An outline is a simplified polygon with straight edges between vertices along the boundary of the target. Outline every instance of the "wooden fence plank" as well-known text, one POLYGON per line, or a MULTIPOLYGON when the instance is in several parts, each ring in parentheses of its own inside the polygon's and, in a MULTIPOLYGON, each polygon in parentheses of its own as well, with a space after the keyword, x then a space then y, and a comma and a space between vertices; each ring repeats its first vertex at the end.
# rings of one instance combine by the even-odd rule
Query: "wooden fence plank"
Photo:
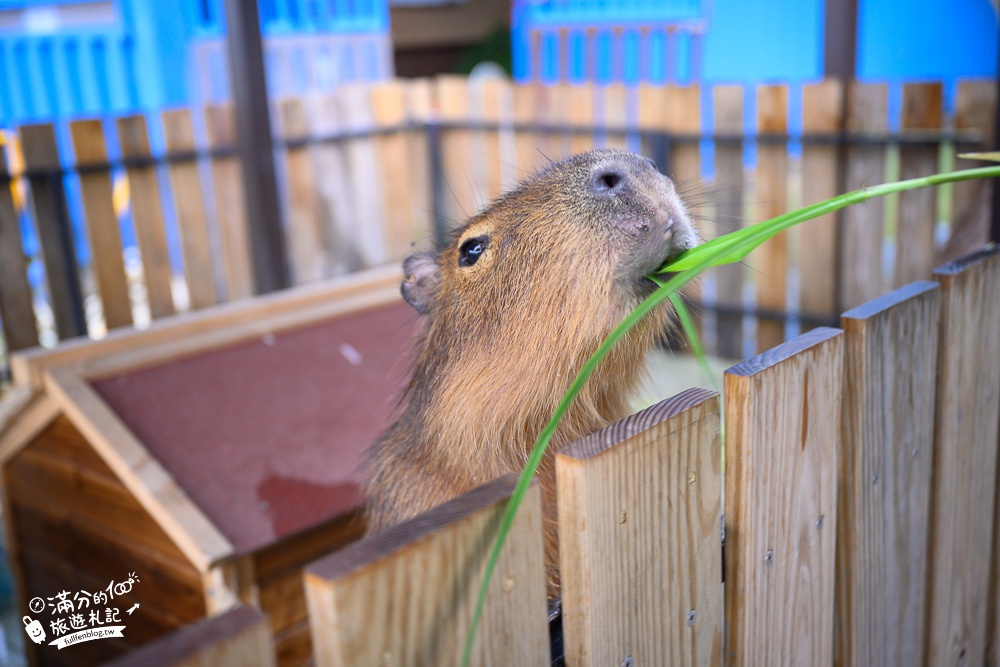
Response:
POLYGON ((296 142, 308 137, 310 130, 307 112, 301 99, 289 98, 279 102, 279 116, 283 140, 294 143, 285 150, 285 163, 288 180, 288 200, 287 223, 285 231, 293 282, 298 283, 315 281, 327 276, 328 264, 319 216, 317 195, 308 145, 296 142))
MULTIPOLYGON (((330 272, 335 275, 360 270, 364 265, 353 230, 354 213, 346 146, 341 142, 322 142, 312 147, 311 154, 313 171, 324 176, 315 181, 322 219, 321 228, 325 247, 330 259, 330 272)), ((342 131, 344 124, 338 95, 332 94, 308 99, 313 130, 320 135, 329 135, 342 131)))
MULTIPOLYGON (((172 273, 164 223, 159 187, 155 168, 151 165, 127 166, 133 223, 142 260, 143 274, 150 314, 154 320, 175 313, 172 292, 172 273)), ((117 120, 117 128, 123 157, 127 159, 149 159, 151 155, 146 120, 142 115, 122 117, 117 120)))
POLYGON ((271 667, 276 664, 274 646, 266 617, 257 610, 244 606, 239 606, 219 616, 187 625, 159 639, 138 648, 109 663, 105 667, 141 667, 146 666, 177 667, 271 667))
MULTIPOLYGON (((211 167, 215 198, 216 217, 224 262, 228 300, 245 299, 255 294, 251 248, 243 190, 242 168, 238 154, 214 155, 211 160, 211 167)), ((228 104, 208 105, 204 110, 208 144, 211 149, 233 148, 238 142, 235 114, 232 105, 228 104)))
MULTIPOLYGON (((566 117, 570 125, 580 127, 593 126, 596 120, 594 99, 596 94, 595 85, 588 83, 571 86, 567 99, 568 107, 566 111, 566 117)), ((586 152, 594 148, 594 137, 592 132, 573 132, 569 144, 569 155, 586 152)))
POLYGON ((843 443, 837 543, 838 557, 838 665, 920 665, 925 640, 927 559, 938 337, 939 291, 935 283, 925 281, 912 284, 842 314, 845 343, 843 443))
MULTIPOLYGON (((399 526, 356 543, 306 568, 305 583, 316 665, 322 667, 345 665, 458 665, 485 564, 501 514, 517 480, 513 474, 487 484, 399 526)), ((549 663, 541 518, 540 487, 532 486, 519 510, 493 576, 473 649, 471 665, 544 665, 549 663)))
MULTIPOLYGON (((937 188, 922 188, 910 192, 902 193, 899 198, 893 287, 898 287, 914 280, 926 279, 933 266, 935 239, 937 188)), ((901 133, 940 130, 943 122, 942 83, 914 83, 903 85, 903 112, 901 122, 901 133)), ((912 146, 904 144, 900 149, 900 178, 906 179, 929 175, 938 172, 938 146, 912 146)))
MULTIPOLYGON (((185 276, 188 289, 191 309, 197 309, 212 305, 217 302, 210 240, 198 165, 194 159, 188 161, 172 161, 168 169, 172 186, 172 193, 183 250, 185 276)), ((191 116, 187 109, 162 112, 165 142, 168 152, 179 153, 191 153, 196 149, 191 116)))
MULTIPOLYGON (((762 310, 783 312, 787 310, 788 234, 784 231, 759 247, 749 258, 749 264, 758 270, 756 284, 757 306, 762 310)), ((787 145, 783 143, 762 143, 758 145, 757 184, 758 217, 763 221, 781 214, 787 211, 787 188, 788 168, 787 145)), ((757 90, 757 131, 762 134, 785 134, 788 130, 788 85, 760 85, 757 90)), ((758 317, 757 350, 762 351, 780 344, 785 338, 785 320, 758 317)))
POLYGON ((37 173, 28 177, 33 212, 45 267, 47 285, 58 338, 63 339, 86 334, 87 328, 82 305, 83 299, 74 251, 73 233, 69 221, 61 172, 61 165, 54 127, 50 124, 20 126, 19 131, 26 170, 37 173))
MULTIPOLYGON (((715 207, 716 233, 720 235, 741 229, 743 225, 743 191, 744 187, 743 142, 715 142, 715 180, 718 188, 715 207)), ((735 359, 742 358, 743 316, 737 311, 742 308, 743 298, 744 266, 739 263, 714 269, 716 278, 716 301, 719 307, 731 312, 717 312, 717 353, 724 358, 735 359)), ((716 134, 743 135, 743 87, 736 85, 721 85, 713 87, 714 126, 716 134)))
MULTIPOLYGON (((800 279, 800 313, 833 319, 838 311, 836 300, 837 218, 835 214, 828 214, 809 222, 801 238, 798 256, 798 264, 800 279)), ((804 134, 836 134, 841 127, 843 85, 840 80, 829 79, 822 82, 803 86, 803 105, 802 126, 804 134)), ((820 144, 805 142, 802 149, 802 203, 808 205, 836 196, 838 168, 838 148, 831 144, 820 144)), ((805 330, 811 327, 807 324, 802 324, 805 330)))
POLYGON ((496 123, 501 126, 495 131, 486 131, 484 139, 485 181, 484 185, 485 195, 491 203, 509 188, 504 185, 516 182, 511 173, 514 166, 507 161, 514 156, 505 155, 505 144, 510 134, 509 124, 512 120, 512 86, 508 79, 494 77, 482 81, 483 105, 483 120, 489 123, 496 123))
POLYGON ((738 665, 829 665, 833 659, 835 539, 837 520, 838 452, 841 440, 841 400, 843 369, 843 338, 839 329, 817 328, 730 369, 725 373, 726 447, 725 517, 726 525, 725 565, 727 637, 726 662, 738 665))
MULTIPOLYGON (((346 140, 345 145, 348 166, 345 176, 348 182, 352 203, 353 219, 349 220, 350 232, 358 250, 363 266, 380 266, 389 261, 385 235, 381 222, 383 218, 382 197, 381 191, 384 186, 374 145, 367 137, 346 140)), ((338 90, 339 117, 345 130, 356 132, 370 131, 374 124, 370 99, 370 84, 351 84, 338 90)))
MULTIPOLYGON (((952 184, 951 238, 937 258, 942 262, 950 261, 982 248, 989 238, 990 214, 993 179, 974 180, 952 184)), ((959 131, 976 131, 982 136, 981 145, 966 148, 977 150, 990 150, 994 145, 994 121, 997 108, 997 86, 995 81, 985 80, 958 81, 955 109, 954 127, 959 131)), ((983 161, 973 161, 956 158, 954 169, 965 169, 984 165, 983 161)))
MULTIPOLYGON (((840 256, 838 274, 840 282, 841 309, 850 309, 883 294, 882 262, 884 201, 878 200, 849 207, 843 211, 840 256)), ((883 134, 888 131, 887 117, 888 113, 887 84, 865 84, 851 81, 848 88, 848 108, 847 129, 850 133, 883 134)), ((846 187, 848 191, 883 182, 885 175, 885 148, 879 145, 849 144, 847 150, 846 187)))
POLYGON ((629 126, 628 109, 628 91, 625 85, 620 83, 614 83, 598 88, 599 93, 602 104, 601 108, 600 123, 606 133, 604 148, 628 149, 627 134, 625 130, 629 126))
POLYGON ((5 149, 0 144, 0 317, 3 327, 4 342, 7 350, 16 350, 35 346, 39 343, 33 307, 31 290, 27 277, 28 260, 22 246, 18 216, 15 210, 12 189, 14 182, 9 180, 10 175, 7 165, 5 149))
MULTIPOLYGON (((111 176, 106 169, 93 170, 80 173, 80 179, 87 233, 90 243, 96 283, 106 326, 110 329, 132 324, 131 304, 125 270, 121 234, 113 203, 111 176)), ((107 164, 108 158, 102 123, 99 119, 70 122, 70 129, 77 165, 83 167, 107 164)))
POLYGON ((993 248, 935 269, 934 276, 941 286, 941 308, 931 510, 932 522, 930 540, 927 665, 955 664, 982 665, 985 660, 991 563, 996 557, 992 555, 1000 400, 1000 278, 1000 248, 993 248))
POLYGON ((629 656, 635 664, 722 665, 722 586, 718 565, 721 560, 721 450, 718 394, 694 388, 632 416, 561 450, 556 456, 565 647, 568 665, 621 665, 629 656))
MULTIPOLYGON (((514 84, 514 108, 515 122, 519 124, 535 123, 537 116, 537 103, 536 98, 542 93, 539 84, 514 84)), ((535 171, 537 162, 537 154, 535 149, 536 133, 523 130, 518 130, 515 135, 515 148, 518 180, 529 177, 535 171)))
MULTIPOLYGON (((441 161, 443 173, 444 191, 441 201, 445 204, 444 214, 451 223, 453 229, 478 212, 477 186, 471 174, 472 140, 470 131, 465 129, 443 130, 441 141, 441 161)), ((460 123, 469 121, 469 94, 467 78, 448 75, 438 77, 435 81, 435 91, 440 120, 444 123, 460 123)))
MULTIPOLYGON (((408 138, 401 132, 375 137, 375 143, 383 186, 382 191, 383 231, 387 246, 388 259, 394 262, 399 261, 409 252, 414 241, 412 234, 413 225, 410 205, 411 199, 409 173, 413 168, 408 152, 408 138)), ((377 128, 388 128, 401 126, 406 120, 405 91, 402 83, 391 81, 375 85, 371 91, 373 117, 377 128)))
POLYGON ((427 132, 424 128, 430 117, 432 104, 432 88, 430 79, 416 79, 408 81, 405 89, 406 95, 407 118, 417 129, 407 133, 408 152, 414 168, 409 175, 411 200, 410 205, 412 225, 411 236, 423 249, 429 247, 435 233, 435 225, 431 200, 432 192, 427 132))

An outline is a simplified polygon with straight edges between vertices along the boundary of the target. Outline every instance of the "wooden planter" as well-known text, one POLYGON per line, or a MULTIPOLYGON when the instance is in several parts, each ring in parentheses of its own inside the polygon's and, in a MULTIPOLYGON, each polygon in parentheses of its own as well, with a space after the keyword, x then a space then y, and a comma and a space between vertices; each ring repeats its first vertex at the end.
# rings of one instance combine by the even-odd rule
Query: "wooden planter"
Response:
POLYGON ((355 513, 361 499, 359 453, 388 423, 405 374, 416 315, 400 300, 398 270, 381 270, 158 322, 146 331, 114 332, 102 341, 73 341, 53 350, 32 349, 14 359, 16 385, 0 410, 0 461, 10 549, 23 614, 30 599, 83 590, 96 592, 134 572, 140 579, 126 600, 141 607, 126 619, 124 639, 92 641, 58 650, 29 643, 32 661, 41 664, 91 664, 108 659, 202 617, 218 615, 242 601, 263 611, 269 619, 279 665, 304 665, 311 653, 301 575, 303 565, 359 536, 364 528, 355 513))

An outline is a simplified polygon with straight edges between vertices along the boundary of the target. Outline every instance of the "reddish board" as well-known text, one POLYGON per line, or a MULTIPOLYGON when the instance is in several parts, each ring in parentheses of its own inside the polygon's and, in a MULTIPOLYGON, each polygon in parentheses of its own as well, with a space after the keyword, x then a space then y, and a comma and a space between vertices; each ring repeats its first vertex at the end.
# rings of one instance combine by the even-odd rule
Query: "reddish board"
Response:
POLYGON ((197 356, 93 382, 94 388, 242 555, 357 508, 361 500, 361 451, 391 423, 413 356, 418 316, 402 301, 197 356))

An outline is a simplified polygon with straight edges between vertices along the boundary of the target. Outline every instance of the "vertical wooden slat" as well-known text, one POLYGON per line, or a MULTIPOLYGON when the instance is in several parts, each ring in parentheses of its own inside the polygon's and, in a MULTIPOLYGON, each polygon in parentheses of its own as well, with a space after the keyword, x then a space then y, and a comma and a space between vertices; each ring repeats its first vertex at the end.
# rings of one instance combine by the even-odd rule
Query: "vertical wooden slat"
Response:
MULTIPOLYGON (((643 82, 639 84, 638 95, 638 124, 641 132, 650 133, 663 133, 668 131, 667 108, 667 100, 668 90, 666 86, 643 82)), ((646 138, 643 143, 643 153, 655 159, 654 150, 655 142, 650 138, 646 138)), ((667 165, 658 164, 661 169, 668 169, 667 165)))
MULTIPOLYGON (((901 194, 899 200, 893 287, 898 287, 914 280, 926 279, 933 266, 935 229, 937 217, 935 188, 923 188, 901 194)), ((942 126, 942 85, 938 83, 915 83, 903 85, 903 110, 900 129, 904 135, 909 131, 928 131, 939 130, 942 126)), ((900 178, 906 179, 929 175, 938 171, 938 149, 936 145, 924 146, 915 146, 903 144, 900 149, 900 178)))
MULTIPOLYGON (((356 543, 309 566, 304 573, 315 664, 319 667, 355 665, 407 666, 412 665, 458 665, 485 564, 499 521, 517 478, 511 474, 480 487, 410 521, 356 543)), ((515 518, 489 587, 470 665, 543 665, 549 663, 540 492, 536 484, 529 490, 515 518)))
MULTIPOLYGON (((349 222, 350 237, 356 245, 363 266, 379 266, 388 262, 387 241, 381 222, 383 214, 381 189, 383 185, 379 171, 376 150, 369 138, 362 136, 345 142, 348 168, 344 176, 347 181, 352 202, 352 218, 349 222)), ((338 90, 339 115, 343 128, 351 132, 362 133, 370 130, 374 123, 373 119, 369 84, 351 84, 338 90)))
MULTIPOLYGON (((808 222, 804 229, 799 251, 800 299, 800 313, 832 319, 837 314, 836 289, 837 218, 833 213, 808 222)), ((832 135, 841 128, 843 85, 839 80, 830 79, 822 82, 803 86, 803 110, 802 125, 804 134, 832 135)), ((834 144, 805 142, 802 149, 802 203, 808 205, 836 196, 838 149, 834 144)))
MULTIPOLYGON (((535 172, 538 162, 535 147, 537 136, 535 132, 520 129, 515 132, 515 146, 517 165, 517 174, 519 180, 526 178, 535 172)), ((515 84, 514 89, 514 105, 515 123, 524 125, 537 122, 537 98, 540 93, 540 86, 536 84, 515 84)))
MULTIPOLYGON (((127 166, 132 214, 143 266, 143 274, 151 317, 155 319, 173 314, 174 308, 171 283, 172 273, 164 223, 159 187, 155 168, 151 165, 127 166)), ((143 115, 136 115, 117 119, 117 127, 123 158, 147 159, 151 157, 146 120, 143 115)))
POLYGON ((239 606, 221 615, 187 625, 163 637, 129 652, 109 663, 104 667, 138 667, 155 665, 163 667, 271 667, 275 664, 275 651, 267 618, 257 610, 244 606, 239 606))
POLYGON ((594 99, 596 91, 594 85, 589 83, 572 86, 568 97, 567 119, 570 125, 581 128, 582 132, 576 132, 571 136, 569 144, 569 154, 576 154, 585 152, 594 148, 594 138, 592 133, 582 129, 594 126, 595 116, 594 99))
MULTIPOLYGON (((113 204, 112 187, 110 172, 104 169, 82 171, 80 178, 87 232, 91 248, 98 293, 100 297, 106 326, 110 329, 132 324, 131 305, 125 271, 121 235, 113 204)), ((101 120, 85 120, 69 123, 77 166, 85 168, 89 166, 106 165, 108 157, 101 120)))
MULTIPOLYGON (((285 234, 293 283, 311 282, 323 278, 327 273, 328 260, 325 251, 318 209, 318 203, 313 171, 308 146, 304 143, 287 146, 285 159, 288 181, 288 203, 290 208, 285 234)), ((279 102, 279 116, 283 138, 287 142, 296 142, 307 137, 310 131, 306 108, 301 99, 290 98, 279 102)))
POLYGON ((843 442, 837 542, 838 560, 838 665, 863 667, 870 665, 920 665, 923 652, 926 623, 926 580, 938 338, 939 291, 935 283, 925 281, 912 284, 842 314, 845 346, 843 442))
POLYGON ((410 205, 412 225, 410 236, 419 244, 426 247, 433 238, 434 232, 431 198, 430 160, 429 156, 427 134, 424 128, 431 115, 432 93, 431 81, 427 79, 417 79, 406 82, 406 100, 408 119, 417 129, 407 134, 408 152, 413 167, 409 175, 411 200, 410 205))
POLYGON ((627 149, 628 145, 626 129, 629 121, 627 110, 627 89, 623 83, 614 83, 598 88, 603 102, 601 124, 606 131, 606 137, 605 148, 627 149))
MULTIPOLYGON (((172 161, 169 165, 172 193, 183 250, 185 277, 188 288, 191 308, 198 309, 217 303, 212 261, 212 255, 204 202, 197 162, 192 160, 172 161)), ((191 154, 196 149, 190 112, 186 110, 173 110, 162 113, 165 142, 168 152, 191 154)))
MULTIPOLYGON (((863 204, 849 207, 842 212, 842 221, 839 275, 841 282, 840 291, 842 302, 838 307, 844 311, 874 298, 883 293, 882 261, 884 204, 881 200, 873 200, 863 204)), ((849 133, 872 134, 885 134, 888 129, 887 119, 888 109, 886 85, 851 82, 848 87, 848 108, 847 129, 849 133)), ((885 147, 878 144, 853 143, 847 146, 846 191, 854 190, 885 181, 885 147)))
MULTIPOLYGON (((323 176, 314 181, 322 217, 322 231, 325 249, 330 259, 330 272, 335 275, 360 269, 364 266, 358 246, 358 240, 353 232, 353 221, 355 217, 350 189, 351 181, 346 149, 343 142, 323 142, 313 147, 311 154, 314 173, 323 176)), ((333 134, 344 129, 339 100, 335 94, 308 99, 311 109, 312 127, 320 136, 333 134)))
MULTIPOLYGON (((953 260, 983 247, 989 238, 990 218, 990 204, 994 179, 980 179, 952 184, 951 238, 938 256, 941 262, 953 260)), ((994 146, 994 122, 997 106, 997 86, 995 81, 983 80, 959 81, 957 88, 954 124, 957 131, 974 131, 980 134, 982 141, 981 146, 969 148, 988 150, 994 146)), ((983 162, 956 158, 954 169, 964 169, 982 166, 983 162)))
POLYGON ((838 329, 817 328, 728 370, 725 375, 726 444, 725 491, 726 548, 725 563, 727 638, 727 665, 829 665, 833 658, 835 545, 837 518, 837 470, 841 428, 841 400, 843 369, 843 337, 838 329))
MULTIPOLYGON (((743 162, 743 146, 741 142, 715 142, 715 178, 718 189, 715 205, 716 232, 719 236, 742 228, 744 175, 743 162)), ((714 126, 716 134, 743 135, 743 88, 736 85, 720 85, 713 88, 714 126)), ((743 302, 743 264, 732 264, 714 269, 716 278, 716 300, 720 308, 741 309, 743 302)), ((737 313, 718 312, 717 317, 717 353, 724 358, 735 359, 742 358, 742 331, 743 317, 737 313)))
MULTIPOLYGON (((477 197, 477 185, 474 181, 470 168, 471 148, 471 133, 463 128, 442 131, 442 162, 444 186, 443 200, 446 206, 445 214, 456 226, 475 214, 478 210, 477 197)), ((469 121, 469 96, 467 78, 449 75, 438 77, 435 82, 436 99, 441 121, 445 123, 460 123, 469 121)))
MULTIPOLYGON (((756 283, 757 305, 760 309, 783 312, 787 309, 788 235, 783 232, 761 246, 749 259, 749 264, 758 271, 756 283)), ((758 217, 764 221, 786 212, 788 167, 787 144, 779 142, 763 142, 758 145, 757 184, 758 217)), ((785 134, 788 130, 788 85, 766 85, 757 88, 757 129, 760 134, 785 134)), ((785 323, 783 319, 778 320, 760 317, 758 321, 757 350, 764 351, 784 341, 785 323)))
MULTIPOLYGON (((485 149, 483 155, 485 163, 485 182, 481 188, 490 203, 505 191, 504 185, 509 179, 504 177, 509 168, 504 157, 503 142, 505 133, 502 125, 496 130, 489 130, 484 133, 485 149)), ((499 124, 508 123, 511 117, 512 91, 510 81, 497 77, 487 79, 482 82, 483 106, 482 118, 485 122, 499 124)))
POLYGON ((934 276, 941 286, 941 306, 931 510, 930 589, 928 600, 928 635, 925 665, 961 664, 984 665, 986 647, 988 600, 992 555, 1000 400, 1000 279, 1000 249, 993 248, 935 269, 934 276))
POLYGON ((564 637, 568 665, 621 665, 630 656, 634 664, 722 665, 722 587, 718 565, 721 560, 721 477, 718 394, 694 388, 628 418, 559 451, 556 462, 564 637))
POLYGON ((12 188, 4 148, 0 144, 0 317, 2 321, 5 346, 10 351, 36 346, 39 342, 32 301, 32 296, 26 273, 28 264, 22 246, 17 214, 14 207, 12 188))
MULTIPOLYGON (((375 141, 378 158, 378 168, 382 178, 383 216, 382 223, 389 261, 400 261, 411 248, 414 241, 412 234, 413 225, 410 206, 411 196, 409 191, 410 183, 408 175, 412 169, 406 136, 400 132, 375 137, 375 141)), ((372 110, 376 128, 400 127, 406 121, 405 93, 402 82, 390 81, 375 85, 371 90, 372 110)))
MULTIPOLYGON (((224 262, 228 299, 233 300, 247 298, 255 294, 251 242, 247 225, 246 200, 243 194, 244 182, 240 160, 236 155, 226 154, 212 156, 211 165, 218 226, 224 262)), ((239 141, 233 107, 228 104, 210 105, 205 108, 207 138, 210 149, 231 149, 239 141)))
POLYGON ((54 127, 49 124, 23 126, 19 128, 25 166, 28 171, 43 172, 28 176, 33 212, 45 266, 46 280, 57 333, 60 339, 86 334, 87 328, 83 313, 82 294, 75 258, 73 234, 67 213, 65 194, 62 181, 60 160, 54 127))

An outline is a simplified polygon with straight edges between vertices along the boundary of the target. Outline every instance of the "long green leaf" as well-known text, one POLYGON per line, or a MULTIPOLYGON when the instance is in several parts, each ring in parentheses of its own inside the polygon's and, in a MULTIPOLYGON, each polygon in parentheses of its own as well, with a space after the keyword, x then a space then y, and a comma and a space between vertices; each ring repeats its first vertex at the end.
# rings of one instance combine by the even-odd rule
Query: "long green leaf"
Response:
POLYGON ((802 222, 879 196, 934 185, 974 179, 1000 176, 1000 166, 951 172, 880 185, 851 192, 757 224, 721 237, 690 250, 660 268, 656 273, 674 273, 666 282, 651 275, 660 287, 621 322, 586 362, 536 441, 502 516, 495 540, 490 551, 464 647, 462 665, 468 667, 490 580, 496 567, 499 556, 518 509, 543 457, 545 450, 562 418, 596 368, 620 339, 637 323, 663 301, 676 295, 681 287, 707 268, 739 261, 761 244, 782 231, 802 222))

